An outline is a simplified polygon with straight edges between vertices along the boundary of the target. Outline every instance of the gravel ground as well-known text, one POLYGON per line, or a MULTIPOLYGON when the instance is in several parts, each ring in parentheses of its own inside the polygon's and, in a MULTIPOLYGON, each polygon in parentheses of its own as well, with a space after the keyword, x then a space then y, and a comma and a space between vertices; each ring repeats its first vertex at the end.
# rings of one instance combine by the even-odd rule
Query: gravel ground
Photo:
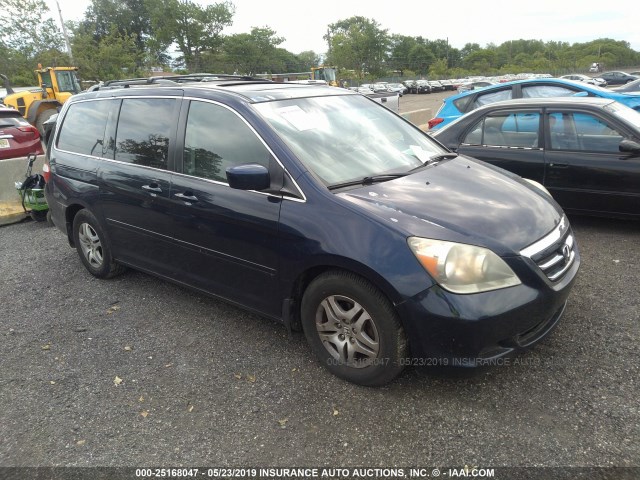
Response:
MULTIPOLYGON (((220 302, 133 270, 107 282, 90 277, 60 231, 32 221, 0 228, 0 479, 4 478, 2 467, 41 466, 281 466, 381 467, 404 466, 509 466, 636 467, 632 471, 616 472, 607 478, 640 478, 639 374, 640 304, 637 285, 640 278, 640 223, 571 216, 584 261, 563 319, 552 335, 532 351, 510 360, 507 365, 477 370, 410 368, 393 384, 379 389, 360 388, 337 379, 312 358, 301 332, 289 338, 283 326, 220 302)), ((400 100, 401 111, 432 107, 434 114, 449 92, 427 95, 406 95, 400 100)), ((547 471, 541 478, 556 478, 547 471)))
POLYGON ((282 326, 134 270, 107 282, 90 277, 60 231, 30 221, 0 228, 1 311, 0 432, 0 466, 312 466, 639 466, 638 357, 640 307, 637 292, 640 264, 639 224, 575 217, 571 219, 583 253, 583 265, 563 319, 554 334, 530 352, 511 360, 510 365, 476 370, 411 368, 387 388, 372 389, 354 386, 332 376, 313 359, 301 333, 289 338, 282 326))

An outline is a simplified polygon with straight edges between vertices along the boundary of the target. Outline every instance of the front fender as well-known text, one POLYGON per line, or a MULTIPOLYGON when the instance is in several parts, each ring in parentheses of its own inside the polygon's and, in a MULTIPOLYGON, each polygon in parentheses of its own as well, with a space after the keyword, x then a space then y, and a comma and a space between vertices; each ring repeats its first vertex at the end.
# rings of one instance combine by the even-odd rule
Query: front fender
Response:
POLYGON ((48 100, 43 100, 34 101, 31 105, 27 113, 27 121, 32 124, 35 124, 38 114, 42 107, 49 109, 51 108, 57 111, 57 109, 62 105, 56 100, 48 100))

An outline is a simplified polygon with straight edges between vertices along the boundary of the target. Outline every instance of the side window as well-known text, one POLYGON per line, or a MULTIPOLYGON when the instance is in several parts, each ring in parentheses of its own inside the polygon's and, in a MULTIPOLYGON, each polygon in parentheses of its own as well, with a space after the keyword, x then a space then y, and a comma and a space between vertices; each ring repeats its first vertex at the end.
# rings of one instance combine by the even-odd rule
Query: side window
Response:
POLYGON ((511 88, 507 88, 502 90, 490 92, 491 93, 482 94, 477 96, 473 104, 471 109, 475 109, 481 106, 497 102, 499 101, 508 100, 512 98, 512 92, 511 88))
POLYGON ((592 152, 619 153, 619 143, 624 138, 621 133, 601 119, 594 115, 588 113, 576 112, 571 113, 565 112, 556 112, 548 114, 550 137, 550 145, 553 150, 587 151, 592 152))
POLYGON ((576 94, 577 91, 565 87, 552 85, 532 85, 530 86, 522 86, 522 94, 523 98, 542 98, 557 97, 570 96, 576 94))
POLYGON ((80 89, 75 80, 74 74, 70 71, 61 71, 56 73, 56 76, 58 84, 58 88, 60 92, 68 92, 79 93, 80 89))
POLYGON ((240 117, 225 107, 205 102, 191 101, 186 128, 183 162, 183 173, 226 183, 226 169, 233 166, 250 163, 256 163, 269 167, 270 153, 256 135, 240 117))
POLYGON ((482 144, 483 120, 478 121, 466 135, 462 141, 462 143, 472 145, 478 145, 482 144))
POLYGON ((172 99, 145 98, 139 99, 125 99, 122 102, 116 134, 116 144, 115 159, 121 161, 167 170, 170 133, 178 118, 174 114, 176 100, 172 99))
POLYGON ((110 109, 113 104, 112 100, 105 100, 103 101, 96 101, 82 102, 71 104, 64 118, 60 131, 56 145, 58 149, 81 154, 93 156, 102 156, 104 134, 110 109))
POLYGON ((469 132, 464 139, 463 143, 469 144, 529 148, 538 146, 538 135, 540 116, 539 112, 519 112, 517 113, 508 113, 489 116, 477 123, 469 132))
POLYGON ((486 145, 503 146, 507 143, 502 133, 502 129, 506 118, 503 116, 494 116, 485 118, 483 133, 483 139, 482 143, 486 145))
POLYGON ((39 75, 41 76, 42 84, 44 84, 46 88, 52 88, 52 84, 50 72, 48 70, 47 72, 43 72, 39 75))
POLYGON ((540 112, 518 112, 510 114, 506 117, 502 127, 502 133, 505 140, 505 145, 512 147, 520 147, 527 148, 538 147, 538 135, 540 120, 540 112))

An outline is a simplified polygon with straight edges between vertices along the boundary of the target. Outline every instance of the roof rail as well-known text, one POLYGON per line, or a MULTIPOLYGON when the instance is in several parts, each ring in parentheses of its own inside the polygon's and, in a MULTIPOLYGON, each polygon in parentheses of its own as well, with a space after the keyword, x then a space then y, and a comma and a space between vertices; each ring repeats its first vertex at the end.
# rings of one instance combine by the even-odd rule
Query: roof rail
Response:
POLYGON ((102 89, 119 88, 128 88, 132 86, 157 85, 176 85, 182 83, 225 81, 230 81, 230 80, 261 83, 273 83, 272 81, 250 76, 225 74, 195 73, 193 74, 158 76, 126 79, 105 81, 90 87, 87 91, 93 91, 102 89))

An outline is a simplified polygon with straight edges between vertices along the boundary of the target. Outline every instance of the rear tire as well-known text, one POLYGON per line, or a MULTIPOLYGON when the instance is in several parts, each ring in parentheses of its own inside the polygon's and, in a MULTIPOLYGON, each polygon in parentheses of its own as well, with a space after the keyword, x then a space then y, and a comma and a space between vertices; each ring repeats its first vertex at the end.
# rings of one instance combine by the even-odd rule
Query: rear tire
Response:
POLYGON ((73 237, 75 245, 82 262, 89 272, 96 277, 104 279, 111 278, 125 271, 126 267, 120 265, 114 262, 112 257, 111 250, 106 236, 95 217, 92 213, 85 209, 82 209, 75 215, 73 223, 73 237))
POLYGON ((363 278, 351 273, 340 271, 329 271, 317 277, 307 288, 303 296, 301 306, 301 323, 308 342, 315 355, 327 369, 337 376, 353 383, 366 386, 379 386, 388 383, 400 374, 403 369, 407 350, 407 342, 399 319, 391 303, 383 293, 363 278))

